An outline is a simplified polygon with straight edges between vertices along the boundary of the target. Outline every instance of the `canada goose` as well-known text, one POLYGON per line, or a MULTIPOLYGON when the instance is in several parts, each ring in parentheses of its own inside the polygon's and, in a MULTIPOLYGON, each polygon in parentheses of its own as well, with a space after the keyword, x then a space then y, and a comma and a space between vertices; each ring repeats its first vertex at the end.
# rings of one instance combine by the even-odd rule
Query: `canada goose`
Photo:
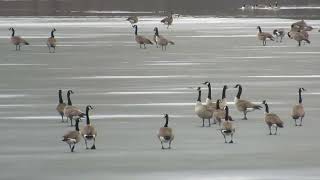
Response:
POLYGON ((82 128, 81 133, 85 141, 86 147, 86 149, 89 149, 87 145, 87 141, 89 141, 93 140, 93 144, 91 148, 92 149, 96 149, 95 143, 95 139, 97 135, 97 132, 94 126, 91 125, 89 117, 89 110, 94 108, 90 105, 89 104, 86 108, 86 119, 87 117, 86 125, 82 128))
POLYGON ((298 46, 301 46, 301 42, 304 41, 308 43, 309 44, 311 43, 308 38, 308 33, 305 31, 300 31, 296 32, 292 31, 290 32, 287 33, 287 34, 290 39, 293 39, 297 41, 298 42, 298 46))
POLYGON ((223 110, 225 106, 227 106, 226 91, 228 88, 227 84, 226 86, 225 84, 223 87, 222 93, 222 97, 220 105, 221 110, 222 108, 223 110))
POLYGON ((64 109, 66 105, 67 104, 63 102, 62 95, 62 90, 60 90, 58 91, 59 97, 59 102, 56 108, 57 112, 60 114, 62 121, 60 122, 64 122, 64 117, 63 119, 64 115, 64 109))
POLYGON ((168 127, 168 124, 169 118, 168 114, 165 114, 164 119, 165 117, 166 122, 164 126, 159 129, 158 135, 157 135, 161 143, 162 149, 164 149, 163 143, 169 143, 169 145, 168 149, 171 149, 171 144, 174 138, 174 134, 173 133, 172 128, 168 127))
POLYGON ((50 54, 51 52, 51 48, 55 49, 52 51, 55 52, 56 44, 56 40, 54 34, 55 30, 56 31, 55 27, 51 32, 51 38, 50 36, 47 40, 47 45, 49 49, 50 54))
MULTIPOLYGON (((226 111, 223 109, 221 109, 220 104, 221 100, 218 99, 216 102, 216 107, 214 111, 213 112, 213 116, 216 122, 217 120, 219 124, 219 126, 221 126, 222 119, 225 119, 225 115, 226 111)), ((228 119, 230 121, 232 121, 232 118, 229 114, 228 119)))
POLYGON ((198 87, 197 89, 198 93, 198 97, 195 107, 195 112, 198 116, 198 117, 202 119, 203 122, 202 127, 204 127, 204 120, 207 119, 208 119, 209 123, 209 127, 211 126, 210 119, 211 119, 213 115, 213 111, 206 105, 203 105, 201 102, 201 87, 198 87))
POLYGON ((164 24, 165 25, 167 25, 167 30, 171 24, 172 26, 173 18, 173 14, 171 11, 171 14, 161 20, 160 22, 164 24))
POLYGON ((29 45, 29 43, 25 40, 19 36, 15 36, 15 29, 11 27, 11 28, 8 29, 12 31, 11 40, 11 41, 16 47, 16 51, 21 49, 21 44, 29 45))
POLYGON ((154 42, 155 42, 157 46, 157 48, 159 44, 162 48, 162 50, 166 50, 167 45, 169 44, 173 45, 175 44, 174 42, 169 40, 165 38, 161 35, 159 35, 159 32, 157 27, 154 28, 155 33, 154 38, 154 42))
POLYGON ((293 29, 297 31, 299 30, 302 31, 312 31, 313 29, 313 27, 308 25, 307 24, 303 19, 299 21, 292 24, 291 27, 293 31, 293 29))
POLYGON ((267 45, 266 44, 266 40, 269 39, 273 41, 274 41, 274 40, 273 36, 269 33, 263 32, 262 31, 260 26, 257 27, 257 28, 259 31, 257 35, 258 39, 262 41, 263 42, 263 46, 267 45))
POLYGON ((273 33, 276 37, 276 42, 278 42, 278 40, 281 44, 283 38, 285 35, 285 31, 282 29, 274 29, 273 33), (280 41, 279 40, 280 37, 280 41))
POLYGON ((139 35, 138 34, 138 27, 139 26, 135 25, 132 27, 135 28, 135 38, 136 42, 140 45, 140 49, 142 46, 141 46, 143 43, 145 50, 146 48, 146 44, 151 44, 151 45, 153 44, 150 40, 143 36, 139 35))
POLYGON ((230 139, 229 143, 233 143, 233 135, 235 132, 235 128, 233 126, 232 121, 231 123, 228 119, 229 115, 229 109, 227 105, 224 109, 225 109, 225 121, 223 122, 223 126, 220 131, 221 131, 222 135, 224 136, 225 142, 226 143, 227 143, 226 136, 231 136, 231 141, 230 139))
POLYGON ((253 111, 257 109, 260 110, 260 108, 263 108, 259 105, 254 104, 251 102, 246 100, 240 99, 240 97, 242 93, 242 86, 239 84, 238 84, 233 88, 239 88, 238 91, 237 96, 236 96, 234 101, 235 101, 236 108, 239 109, 237 110, 244 113, 244 117, 243 120, 247 120, 247 113, 253 111))
POLYGON ((138 17, 136 16, 131 16, 126 19, 126 20, 130 22, 132 24, 134 24, 138 22, 138 17))
POLYGON ((302 122, 305 115, 304 107, 302 103, 302 98, 301 94, 303 90, 304 91, 306 90, 303 88, 299 88, 299 104, 293 106, 292 113, 292 117, 295 121, 295 126, 302 126, 302 122), (297 119, 299 119, 300 117, 300 125, 297 124, 297 119))
POLYGON ((75 145, 79 142, 80 142, 81 136, 79 130, 79 119, 76 119, 75 129, 74 131, 70 131, 63 136, 63 140, 61 140, 65 142, 69 145, 71 152, 74 152, 75 145))
POLYGON ((283 128, 283 121, 279 118, 277 114, 273 113, 269 113, 269 108, 267 102, 266 104, 266 100, 264 100, 263 103, 265 106, 265 121, 269 128, 270 133, 268 134, 271 135, 276 135, 277 133, 278 126, 280 128, 283 128), (276 130, 274 134, 271 133, 271 128, 272 126, 275 127, 276 130))
POLYGON ((71 98, 70 99, 70 94, 71 94, 75 93, 71 90, 70 89, 67 93, 68 103, 66 107, 64 109, 64 115, 68 118, 66 119, 70 119, 71 123, 71 126, 73 126, 73 122, 72 124, 73 118, 80 119, 85 116, 85 113, 81 112, 82 111, 78 108, 72 105, 71 98))

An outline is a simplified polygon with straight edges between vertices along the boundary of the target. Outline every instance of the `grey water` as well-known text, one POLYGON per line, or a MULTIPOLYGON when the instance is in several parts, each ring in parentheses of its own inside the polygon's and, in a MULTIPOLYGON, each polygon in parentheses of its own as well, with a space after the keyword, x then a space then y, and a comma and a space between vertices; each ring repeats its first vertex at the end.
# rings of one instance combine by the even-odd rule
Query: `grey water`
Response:
POLYGON ((129 0, 94 0, 90 1, 86 0, 0 0, 0 16, 107 16, 130 15, 134 14, 139 15, 166 15, 171 12, 178 13, 184 15, 206 15, 222 17, 262 17, 293 18, 300 18, 315 19, 319 18, 320 10, 320 2, 317 0, 308 0, 304 1, 298 0, 274 0, 270 1, 258 0, 243 0, 239 1, 231 0, 201 0, 195 1, 173 0, 137 0, 133 1, 129 0), (244 11, 240 9, 243 5, 249 6, 256 5, 269 7, 270 5, 274 6, 277 1, 279 9, 270 9, 266 8, 260 9, 250 10, 250 8, 244 11))

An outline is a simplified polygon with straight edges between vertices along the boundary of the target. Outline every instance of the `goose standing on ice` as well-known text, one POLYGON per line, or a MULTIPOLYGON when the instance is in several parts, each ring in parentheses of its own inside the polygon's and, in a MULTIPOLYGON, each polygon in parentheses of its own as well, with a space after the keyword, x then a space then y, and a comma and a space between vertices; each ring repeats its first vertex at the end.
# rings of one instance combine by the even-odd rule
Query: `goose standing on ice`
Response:
POLYGON ((266 104, 266 100, 264 100, 263 103, 265 106, 265 121, 269 128, 269 135, 275 135, 277 134, 277 131, 278 127, 281 128, 283 128, 283 121, 281 120, 277 114, 273 113, 269 113, 269 107, 267 103, 266 104), (273 127, 275 127, 275 132, 276 133, 272 134, 271 129, 273 127))
POLYGON ((86 149, 90 149, 88 147, 88 141, 89 141, 93 140, 93 144, 91 148, 92 149, 96 149, 95 143, 95 139, 97 135, 97 132, 94 126, 90 123, 89 112, 90 109, 92 109, 94 108, 90 105, 89 104, 86 108, 86 116, 87 120, 86 121, 86 125, 82 128, 81 133, 81 134, 85 141, 86 149))
POLYGON ((257 35, 258 39, 262 41, 263 42, 263 46, 266 46, 266 40, 269 39, 273 41, 274 41, 274 40, 273 36, 269 33, 263 32, 262 31, 260 26, 257 27, 257 28, 259 31, 257 35))
POLYGON ((59 98, 59 102, 56 108, 57 112, 60 114, 62 121, 60 122, 64 122, 64 108, 66 107, 66 103, 63 102, 62 94, 62 90, 59 90, 58 92, 59 98))
POLYGON ((225 121, 223 122, 223 126, 220 131, 221 131, 222 135, 224 136, 225 142, 226 143, 228 143, 226 139, 226 136, 230 136, 231 140, 230 139, 229 143, 233 143, 233 136, 235 132, 235 128, 233 126, 232 122, 230 122, 228 118, 229 116, 229 109, 227 105, 224 109, 225 109, 225 121))
POLYGON ((28 45, 30 44, 24 39, 19 36, 15 36, 15 29, 11 27, 11 28, 8 29, 12 31, 11 40, 10 38, 12 45, 13 43, 16 47, 16 51, 19 50, 20 52, 21 48, 21 44, 28 45))
POLYGON ((55 53, 56 44, 56 40, 54 34, 55 30, 56 31, 55 27, 51 32, 51 38, 50 36, 47 40, 47 44, 50 54, 51 52, 51 48, 53 48, 53 53, 55 53))
POLYGON ((137 25, 133 25, 133 27, 135 30, 135 39, 136 41, 140 46, 141 49, 143 47, 140 45, 144 45, 144 49, 146 49, 146 44, 152 44, 150 45, 154 44, 147 38, 143 36, 139 35, 138 34, 138 27, 137 25))
POLYGON ((236 97, 235 98, 235 103, 236 107, 238 110, 239 111, 244 113, 244 117, 243 120, 247 120, 247 113, 255 110, 260 110, 262 107, 259 105, 254 104, 251 102, 247 100, 240 99, 242 92, 242 86, 239 84, 238 84, 233 88, 238 88, 238 92, 236 97))
POLYGON ((301 42, 303 41, 308 43, 309 45, 311 42, 308 38, 309 36, 307 32, 306 31, 302 31, 298 30, 297 32, 291 31, 287 33, 288 37, 291 39, 293 39, 297 41, 298 43, 299 48, 301 46, 301 42))
POLYGON ((212 109, 210 109, 207 105, 203 105, 201 101, 201 87, 198 87, 197 89, 198 93, 198 97, 195 107, 195 112, 199 118, 201 118, 203 122, 202 125, 203 128, 204 126, 204 120, 207 119, 208 119, 209 127, 211 126, 211 122, 210 121, 213 116, 213 112, 212 109))
POLYGON ((169 144, 168 149, 171 149, 171 144, 174 138, 174 134, 173 133, 172 128, 168 127, 168 123, 169 119, 168 113, 167 115, 166 113, 164 117, 166 121, 164 126, 160 128, 158 133, 157 135, 160 141, 162 148, 163 149, 165 149, 163 145, 164 143, 168 143, 169 144))
POLYGON ((305 115, 304 107, 302 103, 302 94, 301 96, 302 91, 306 91, 305 90, 304 88, 299 88, 299 93, 298 91, 299 97, 299 104, 293 106, 292 113, 292 115, 291 115, 295 122, 295 126, 302 126, 302 122, 305 115), (297 119, 299 119, 300 117, 300 124, 297 124, 297 119))
MULTIPOLYGON (((213 115, 215 121, 218 121, 220 127, 221 125, 222 119, 225 119, 225 115, 226 111, 225 112, 224 107, 222 110, 220 106, 221 100, 218 99, 216 103, 216 109, 214 110, 213 115)), ((229 121, 233 121, 231 116, 229 114, 228 119, 229 121)))
POLYGON ((274 35, 276 36, 276 42, 278 42, 278 40, 281 44, 283 38, 285 35, 285 31, 282 29, 274 29, 273 34, 274 35), (280 40, 279 39, 280 37, 280 40))
POLYGON ((159 32, 157 27, 155 27, 154 30, 155 32, 154 37, 154 41, 156 44, 158 48, 158 45, 160 45, 162 49, 162 50, 166 50, 167 45, 169 44, 173 45, 175 44, 174 42, 169 40, 165 38, 161 35, 159 35, 159 32))
POLYGON ((138 21, 138 17, 136 16, 131 16, 126 19, 126 20, 130 22, 132 24, 136 24, 138 21))
POLYGON ((71 90, 70 89, 67 93, 68 103, 67 105, 64 109, 64 115, 68 118, 66 119, 70 119, 71 123, 71 126, 73 126, 73 118, 80 119, 85 116, 85 113, 84 113, 78 108, 72 105, 71 98, 70 99, 70 94, 71 94, 75 93, 71 90))
POLYGON ((71 151, 72 152, 74 152, 75 145, 79 142, 80 142, 81 136, 79 130, 79 119, 76 119, 75 129, 74 131, 70 131, 63 136, 63 140, 62 141, 66 142, 68 144, 71 151))
POLYGON ((173 14, 171 11, 171 14, 161 20, 160 22, 164 24, 165 25, 167 25, 167 30, 171 24, 172 26, 173 20, 173 14))

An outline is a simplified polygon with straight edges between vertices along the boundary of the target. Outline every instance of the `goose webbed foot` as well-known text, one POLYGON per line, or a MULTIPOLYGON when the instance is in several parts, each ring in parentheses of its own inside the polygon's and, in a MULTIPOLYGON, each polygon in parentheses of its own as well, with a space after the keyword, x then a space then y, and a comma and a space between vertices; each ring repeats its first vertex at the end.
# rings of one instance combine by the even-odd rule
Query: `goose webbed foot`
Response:
POLYGON ((73 145, 71 149, 71 152, 74 152, 75 145, 73 145))
POLYGON ((232 144, 233 142, 233 140, 232 140, 228 143, 232 144))
POLYGON ((90 148, 93 150, 97 149, 96 148, 96 146, 94 145, 90 148))

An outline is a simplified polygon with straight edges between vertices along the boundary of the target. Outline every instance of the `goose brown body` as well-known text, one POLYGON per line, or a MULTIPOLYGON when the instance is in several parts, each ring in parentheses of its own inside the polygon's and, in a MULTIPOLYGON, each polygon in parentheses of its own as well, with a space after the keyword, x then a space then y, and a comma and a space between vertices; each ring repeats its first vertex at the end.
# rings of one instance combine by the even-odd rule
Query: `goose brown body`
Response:
POLYGON ((153 45, 152 41, 145 37, 140 35, 138 35, 138 27, 139 26, 135 25, 132 27, 135 28, 135 40, 140 46, 141 49, 143 44, 145 49, 146 49, 146 44, 148 44, 153 45))
POLYGON ((71 152, 74 152, 75 145, 80 142, 81 138, 81 135, 79 131, 79 119, 76 119, 75 129, 74 131, 70 131, 66 133, 63 137, 62 141, 66 142, 69 145, 71 152))
POLYGON ((15 30, 14 28, 10 28, 8 29, 12 31, 11 39, 10 37, 10 39, 11 43, 15 45, 16 46, 16 50, 21 50, 21 46, 22 44, 27 45, 29 45, 29 43, 24 39, 19 36, 15 36, 15 30))
POLYGON ((201 102, 201 87, 198 87, 197 89, 198 93, 198 97, 195 107, 195 112, 198 117, 201 118, 203 123, 202 122, 202 127, 204 127, 204 120, 207 119, 208 119, 209 127, 211 126, 211 122, 210 121, 213 116, 213 109, 212 109, 206 105, 203 105, 201 102))
POLYGON ((47 40, 47 47, 48 47, 50 54, 51 52, 51 48, 55 49, 52 51, 55 52, 56 46, 56 40, 54 34, 55 30, 56 31, 55 27, 51 32, 51 38, 50 36, 47 40))
POLYGON ((244 113, 244 117, 243 120, 247 120, 247 113, 255 110, 260 110, 262 107, 259 105, 253 103, 247 100, 241 99, 240 99, 242 92, 242 86, 239 84, 238 83, 235 87, 235 88, 239 88, 238 91, 237 96, 235 98, 235 103, 237 110, 244 113))
POLYGON ((269 107, 265 100, 264 99, 263 103, 265 106, 265 121, 269 128, 269 135, 276 135, 277 133, 277 129, 279 128, 283 128, 284 126, 283 127, 283 122, 278 115, 274 113, 270 113, 269 111, 269 107), (274 134, 272 134, 272 130, 270 129, 273 127, 275 127, 276 130, 274 134))
POLYGON ((63 123, 64 121, 64 117, 63 119, 64 115, 64 110, 66 106, 66 103, 63 102, 62 95, 62 90, 59 90, 58 95, 59 93, 59 102, 56 108, 57 112, 60 114, 62 121, 63 123))
POLYGON ((302 91, 306 91, 305 90, 304 88, 299 88, 299 103, 293 106, 292 111, 291 117, 293 118, 295 122, 295 126, 302 126, 302 122, 305 115, 305 112, 304 107, 302 101, 302 94, 301 96, 302 91), (297 124, 297 120, 300 119, 300 124, 297 124))
POLYGON ((87 120, 86 124, 81 130, 81 134, 85 141, 86 147, 86 149, 90 149, 88 147, 88 141, 89 141, 93 140, 93 144, 91 148, 92 149, 96 149, 95 142, 95 141, 97 134, 96 128, 91 124, 89 116, 89 110, 92 109, 93 109, 91 105, 88 105, 86 108, 86 116, 87 120))
POLYGON ((73 95, 73 91, 71 90, 69 90, 67 94, 68 102, 68 103, 64 109, 64 114, 69 120, 70 118, 71 124, 72 127, 74 125, 72 124, 73 118, 75 118, 79 119, 85 116, 85 112, 84 114, 78 107, 72 105, 71 99, 70 96, 71 92, 73 95))
POLYGON ((267 45, 266 44, 266 40, 269 39, 273 41, 274 41, 274 37, 269 33, 263 32, 262 31, 260 26, 257 27, 257 28, 259 31, 257 35, 258 39, 262 41, 263 42, 263 46, 267 45))
POLYGON ((169 118, 168 114, 165 114, 164 118, 166 119, 166 122, 164 126, 165 127, 161 127, 158 132, 157 136, 160 141, 162 148, 163 150, 164 148, 163 144, 165 143, 168 143, 169 144, 168 149, 171 149, 171 144, 174 139, 174 136, 172 128, 168 127, 168 124, 169 118))

